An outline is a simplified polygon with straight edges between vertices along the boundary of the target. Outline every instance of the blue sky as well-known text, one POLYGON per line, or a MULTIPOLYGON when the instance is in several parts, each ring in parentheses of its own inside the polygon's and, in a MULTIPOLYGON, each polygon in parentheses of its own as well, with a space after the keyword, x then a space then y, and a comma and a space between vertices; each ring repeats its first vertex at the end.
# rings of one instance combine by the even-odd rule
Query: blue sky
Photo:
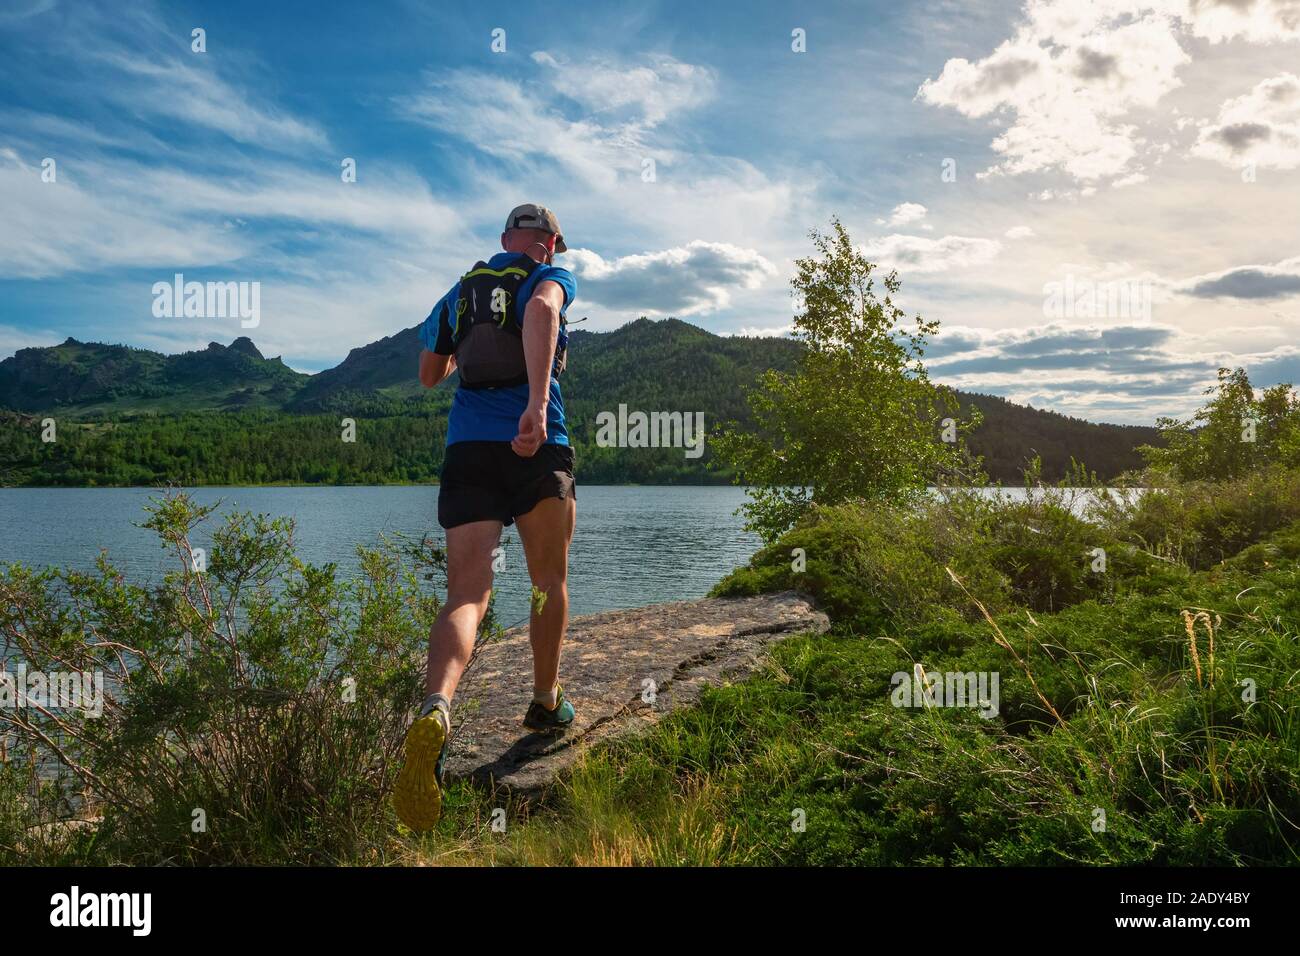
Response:
POLYGON ((353 348, 417 323, 459 272, 494 249, 506 211, 524 200, 549 204, 563 223, 587 328, 611 329, 640 315, 677 316, 719 333, 782 334, 790 323, 789 275, 812 230, 838 215, 871 258, 900 272, 904 306, 943 323, 929 356, 935 379, 1096 420, 1139 422, 1190 411, 1220 364, 1246 364, 1259 384, 1300 379, 1300 8, 1294 0, 1039 0, 981 3, 607 3, 579 7, 476 3, 308 4, 105 4, 11 0, 0 15, 0 353, 75 337, 179 352, 248 333, 264 352, 308 372, 335 365, 353 348), (180 272, 187 280, 260 282, 261 323, 245 331, 234 318, 155 318, 151 286, 180 272), (356 182, 341 179, 343 159, 356 160, 356 182), (206 51, 192 50, 193 29, 205 30, 206 51))

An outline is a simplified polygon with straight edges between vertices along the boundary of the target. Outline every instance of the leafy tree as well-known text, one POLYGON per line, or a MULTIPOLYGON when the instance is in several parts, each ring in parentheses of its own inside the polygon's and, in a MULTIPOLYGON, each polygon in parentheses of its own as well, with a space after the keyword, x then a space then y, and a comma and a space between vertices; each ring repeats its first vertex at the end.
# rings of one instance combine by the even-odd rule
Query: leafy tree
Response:
POLYGON ((1275 464, 1292 465, 1300 463, 1300 398, 1288 382, 1264 390, 1257 396, 1245 369, 1219 368, 1217 383, 1206 389, 1205 394, 1213 397, 1189 419, 1161 418, 1158 422, 1166 442, 1163 448, 1144 446, 1140 449, 1152 467, 1177 479, 1221 481, 1239 478, 1260 468, 1275 464))
POLYGON ((805 346, 792 373, 768 370, 748 396, 753 426, 728 425, 716 436, 715 452, 736 467, 738 479, 752 485, 744 510, 748 526, 770 542, 794 524, 812 503, 833 504, 852 499, 897 500, 922 492, 928 483, 959 475, 972 464, 965 451, 964 434, 979 421, 957 422, 958 402, 950 392, 931 384, 921 360, 926 342, 939 325, 916 316, 910 325, 893 299, 902 285, 895 271, 883 277, 884 298, 877 293, 876 268, 854 246, 846 229, 835 219, 830 234, 810 233, 817 255, 797 260, 792 287, 797 306, 793 336, 805 346))

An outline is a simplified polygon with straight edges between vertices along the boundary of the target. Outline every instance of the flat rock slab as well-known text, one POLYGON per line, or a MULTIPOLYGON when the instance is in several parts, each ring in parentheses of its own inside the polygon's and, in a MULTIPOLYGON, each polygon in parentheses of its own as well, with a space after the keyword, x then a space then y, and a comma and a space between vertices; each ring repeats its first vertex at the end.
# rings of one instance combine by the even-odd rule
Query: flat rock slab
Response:
POLYGON ((537 734, 524 729, 521 720, 532 695, 532 662, 526 627, 513 628, 483 648, 457 691, 446 773, 451 777, 466 777, 508 788, 524 796, 538 791, 591 744, 610 737, 644 730, 672 711, 697 701, 703 688, 740 678, 756 669, 767 644, 795 634, 826 632, 830 621, 805 598, 790 592, 743 598, 708 598, 576 617, 570 620, 562 656, 561 681, 578 714, 572 727, 560 736, 537 734))

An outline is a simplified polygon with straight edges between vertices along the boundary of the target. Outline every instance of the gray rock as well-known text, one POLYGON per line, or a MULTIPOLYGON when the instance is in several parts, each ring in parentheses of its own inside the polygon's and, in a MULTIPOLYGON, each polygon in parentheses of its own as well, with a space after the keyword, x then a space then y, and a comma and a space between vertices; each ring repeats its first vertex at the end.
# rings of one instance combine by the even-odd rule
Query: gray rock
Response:
POLYGON ((504 787, 523 796, 535 794, 591 744, 614 736, 644 731, 670 712, 697 700, 703 688, 743 677, 755 669, 767 644, 795 634, 827 631, 829 619, 801 595, 785 592, 746 598, 708 598, 577 617, 570 620, 562 655, 560 680, 578 713, 573 726, 560 736, 535 734, 522 726, 522 717, 532 697, 531 653, 526 626, 512 629, 483 647, 457 690, 446 773, 449 778, 465 777, 504 787), (653 704, 643 699, 653 686, 653 704))

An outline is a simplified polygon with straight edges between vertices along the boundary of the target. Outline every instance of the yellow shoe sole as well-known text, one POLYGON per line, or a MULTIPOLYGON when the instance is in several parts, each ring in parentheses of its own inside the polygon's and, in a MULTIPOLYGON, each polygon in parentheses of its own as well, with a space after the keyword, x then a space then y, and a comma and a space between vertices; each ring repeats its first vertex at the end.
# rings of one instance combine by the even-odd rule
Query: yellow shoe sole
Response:
POLYGON ((405 760, 395 785, 392 801, 397 816, 410 830, 421 831, 431 829, 439 820, 441 813, 441 794, 436 777, 436 764, 445 739, 444 728, 435 711, 413 722, 405 741, 405 760))

